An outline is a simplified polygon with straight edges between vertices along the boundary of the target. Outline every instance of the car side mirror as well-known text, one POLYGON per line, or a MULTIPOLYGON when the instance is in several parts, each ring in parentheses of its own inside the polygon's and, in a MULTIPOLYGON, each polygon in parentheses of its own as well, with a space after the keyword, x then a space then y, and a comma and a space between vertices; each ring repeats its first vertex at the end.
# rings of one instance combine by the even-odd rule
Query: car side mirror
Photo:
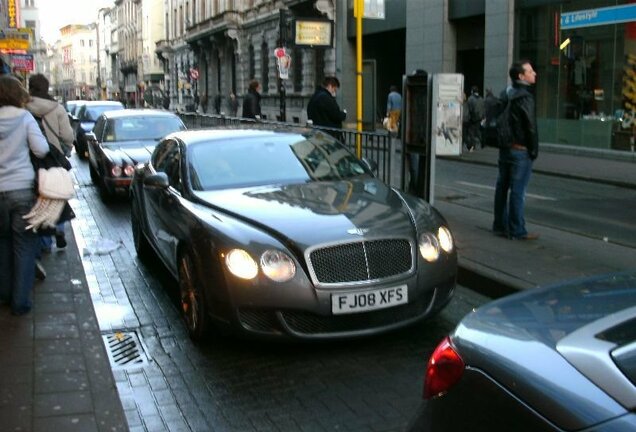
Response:
POLYGON ((167 174, 164 172, 158 172, 158 173, 145 177, 143 181, 144 186, 156 188, 165 189, 169 187, 169 182, 167 174))
POLYGON ((97 142, 97 138, 94 132, 90 131, 92 132, 87 132, 85 135, 87 142, 97 142))
POLYGON ((361 160, 364 165, 372 172, 376 175, 378 174, 378 165, 376 161, 370 159, 362 158, 361 160))

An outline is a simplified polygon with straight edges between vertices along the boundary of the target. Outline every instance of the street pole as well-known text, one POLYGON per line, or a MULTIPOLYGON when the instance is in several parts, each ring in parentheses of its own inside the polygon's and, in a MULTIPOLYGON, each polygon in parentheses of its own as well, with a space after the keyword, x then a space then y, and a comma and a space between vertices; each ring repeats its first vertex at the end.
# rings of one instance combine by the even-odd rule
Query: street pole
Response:
MULTIPOLYGON (((355 0, 355 5, 354 9, 356 21, 356 92, 357 96, 356 113, 356 117, 357 131, 362 133, 362 50, 362 21, 364 5, 363 0, 355 0)), ((362 155, 361 142, 361 134, 359 133, 356 136, 356 153, 359 159, 362 155)))
MULTIPOLYGON (((277 84, 279 92, 280 114, 279 112, 280 122, 286 122, 286 89, 284 81, 281 77, 280 70, 277 66, 277 84)), ((287 11, 284 9, 280 9, 279 14, 279 40, 278 47, 285 48, 287 44, 287 34, 286 30, 287 22, 287 11)))

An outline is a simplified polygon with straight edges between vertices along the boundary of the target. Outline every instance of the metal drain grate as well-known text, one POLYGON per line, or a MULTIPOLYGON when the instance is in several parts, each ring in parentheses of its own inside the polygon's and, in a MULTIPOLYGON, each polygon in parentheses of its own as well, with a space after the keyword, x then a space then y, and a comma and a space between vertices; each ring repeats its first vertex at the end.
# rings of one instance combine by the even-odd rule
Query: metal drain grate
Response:
POLYGON ((106 346, 110 362, 113 368, 127 368, 143 366, 148 363, 148 359, 146 355, 142 344, 136 332, 124 332, 120 331, 111 334, 103 335, 103 339, 106 346))

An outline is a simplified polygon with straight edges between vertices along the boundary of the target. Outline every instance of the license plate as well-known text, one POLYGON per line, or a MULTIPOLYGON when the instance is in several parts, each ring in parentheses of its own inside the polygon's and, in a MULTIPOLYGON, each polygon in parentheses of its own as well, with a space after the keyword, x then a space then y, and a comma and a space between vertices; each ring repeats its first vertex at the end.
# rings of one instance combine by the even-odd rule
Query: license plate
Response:
POLYGON ((386 308, 408 303, 408 290, 406 285, 402 285, 396 287, 376 289, 339 294, 332 294, 331 298, 332 302, 332 312, 334 315, 356 313, 386 308))

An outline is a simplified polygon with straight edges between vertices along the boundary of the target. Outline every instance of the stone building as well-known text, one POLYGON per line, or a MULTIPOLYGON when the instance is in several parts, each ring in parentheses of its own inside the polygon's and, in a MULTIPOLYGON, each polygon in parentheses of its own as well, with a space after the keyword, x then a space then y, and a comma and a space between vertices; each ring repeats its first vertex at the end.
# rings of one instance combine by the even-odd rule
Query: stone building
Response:
POLYGON ((79 99, 96 99, 100 96, 96 86, 97 70, 97 58, 96 27, 94 23, 87 25, 80 25, 74 24, 65 26, 60 29, 61 37, 59 48, 62 54, 62 67, 61 80, 59 84, 58 94, 66 100, 79 99))
MULTIPOLYGON (((276 120, 281 118, 281 90, 278 84, 278 73, 275 49, 283 44, 280 39, 281 22, 281 10, 287 11, 289 20, 300 17, 305 19, 332 20, 334 34, 345 30, 344 21, 338 26, 335 0, 253 0, 249 1, 165 0, 166 26, 164 38, 157 43, 157 53, 164 62, 167 86, 170 92, 171 106, 178 109, 196 110, 214 113, 227 113, 229 95, 234 92, 241 100, 251 79, 257 79, 262 85, 262 109, 265 119, 276 120)), ((305 122, 306 116, 304 109, 310 96, 325 75, 340 75, 342 68, 337 67, 336 42, 328 47, 292 47, 288 40, 286 50, 292 61, 288 79, 281 81, 284 88, 287 121, 305 122)))

